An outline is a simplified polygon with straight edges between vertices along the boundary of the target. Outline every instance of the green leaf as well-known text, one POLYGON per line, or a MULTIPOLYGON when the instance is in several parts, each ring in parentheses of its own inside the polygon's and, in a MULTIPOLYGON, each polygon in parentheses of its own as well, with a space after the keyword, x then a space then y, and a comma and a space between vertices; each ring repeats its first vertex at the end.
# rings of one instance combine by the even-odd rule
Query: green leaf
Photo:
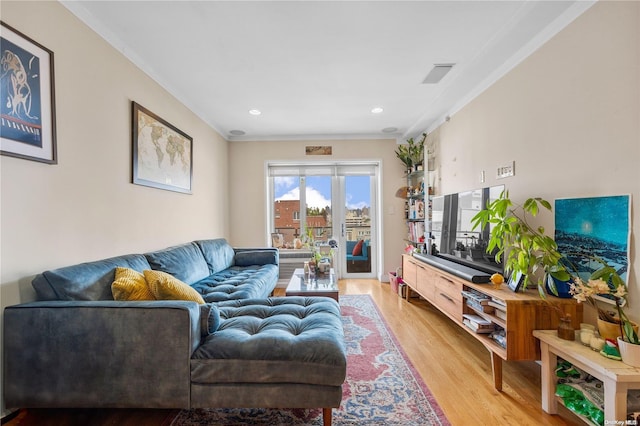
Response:
POLYGON ((569 282, 571 278, 570 274, 564 269, 560 270, 562 271, 555 271, 551 272, 551 276, 556 279, 563 282, 569 282))
POLYGON ((472 226, 472 230, 474 230, 479 227, 482 231, 483 230, 488 222, 491 218, 491 214, 490 211, 486 210, 481 210, 473 217, 471 222, 472 226))
POLYGON ((550 275, 546 275, 546 280, 547 286, 551 292, 554 296, 559 296, 558 292, 557 287, 553 278, 551 274, 550 275))
POLYGON ((616 272, 614 268, 610 266, 604 266, 598 270, 594 271, 590 277, 591 279, 595 280, 599 279, 603 279, 604 281, 608 281, 612 274, 616 274, 616 272))
MULTIPOLYGON (((537 285, 539 295, 541 299, 546 299, 546 294, 545 290, 543 286, 539 284, 538 287, 537 285)), ((555 296, 557 296, 557 289, 554 293, 555 296)))
POLYGON ((538 211, 538 205, 535 199, 527 199, 523 207, 525 211, 526 211, 530 214, 535 217, 537 215, 538 211))
POLYGON ((551 204, 546 200, 539 198, 537 198, 538 202, 548 210, 551 211, 552 209, 551 204))
POLYGON ((640 344, 640 340, 632 325, 629 321, 624 321, 623 326, 623 331, 626 338, 628 342, 635 345, 640 344))

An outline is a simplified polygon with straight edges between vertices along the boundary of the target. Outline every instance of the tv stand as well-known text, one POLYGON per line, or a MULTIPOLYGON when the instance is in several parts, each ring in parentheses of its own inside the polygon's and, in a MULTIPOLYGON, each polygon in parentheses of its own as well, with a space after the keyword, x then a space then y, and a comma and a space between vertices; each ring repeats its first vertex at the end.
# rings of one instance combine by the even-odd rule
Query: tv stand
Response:
MULTIPOLYGON (((539 297, 537 289, 516 293, 512 291, 504 284, 497 290, 490 284, 474 283, 463 266, 451 262, 453 265, 431 260, 429 256, 417 256, 403 255, 402 261, 403 273, 403 280, 408 286, 485 346, 491 355, 494 386, 497 390, 502 390, 502 361, 510 361, 537 360, 541 358, 539 344, 533 334, 533 330, 542 329, 556 329, 558 325, 558 309, 571 315, 573 325, 577 330, 582 320, 582 306, 573 299, 564 299, 551 296, 544 300, 539 297), (504 330, 505 342, 502 346, 488 334, 480 334, 463 323, 463 314, 476 315, 489 322, 498 330, 504 330), (473 304, 464 294, 474 293, 491 300, 501 308, 494 310, 473 304)), ((410 302, 408 290, 406 300, 410 302)))

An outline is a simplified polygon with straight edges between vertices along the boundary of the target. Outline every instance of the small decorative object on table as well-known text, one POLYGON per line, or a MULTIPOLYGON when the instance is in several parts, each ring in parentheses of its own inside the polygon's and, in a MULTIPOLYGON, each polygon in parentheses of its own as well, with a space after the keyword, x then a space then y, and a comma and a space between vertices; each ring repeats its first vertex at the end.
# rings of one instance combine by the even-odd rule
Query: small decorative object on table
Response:
POLYGON ((621 360, 620 352, 615 341, 612 339, 606 339, 605 344, 603 348, 600 353, 602 355, 608 358, 616 360, 621 360))
POLYGON ((591 338, 590 345, 591 349, 595 351, 599 352, 603 349, 606 341, 595 332, 594 336, 591 338))
POLYGON ((593 339, 594 335, 594 330, 590 329, 584 329, 584 328, 580 330, 580 340, 584 346, 590 346, 591 340, 593 339))
POLYGON ((490 280, 493 285, 493 288, 497 290, 501 288, 502 284, 504 283, 504 279, 503 275, 499 273, 494 273, 496 274, 491 275, 490 280))
POLYGON ((565 340, 571 340, 569 341, 575 340, 575 331, 571 323, 571 318, 568 314, 566 317, 559 318, 558 329, 558 337, 565 340))

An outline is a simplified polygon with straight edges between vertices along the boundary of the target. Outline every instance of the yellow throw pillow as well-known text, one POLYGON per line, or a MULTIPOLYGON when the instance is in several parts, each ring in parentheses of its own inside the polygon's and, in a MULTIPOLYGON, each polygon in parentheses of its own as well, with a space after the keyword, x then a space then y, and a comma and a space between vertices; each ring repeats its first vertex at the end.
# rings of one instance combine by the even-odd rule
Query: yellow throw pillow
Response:
POLYGON ((156 299, 150 289, 143 274, 132 269, 124 267, 116 267, 115 279, 111 287, 114 300, 121 301, 148 300, 154 300, 156 299))
POLYGON ((171 275, 164 272, 152 270, 146 270, 142 272, 147 281, 149 288, 157 300, 183 300, 194 301, 200 304, 204 304, 205 302, 200 294, 194 289, 185 283, 177 279, 171 275))

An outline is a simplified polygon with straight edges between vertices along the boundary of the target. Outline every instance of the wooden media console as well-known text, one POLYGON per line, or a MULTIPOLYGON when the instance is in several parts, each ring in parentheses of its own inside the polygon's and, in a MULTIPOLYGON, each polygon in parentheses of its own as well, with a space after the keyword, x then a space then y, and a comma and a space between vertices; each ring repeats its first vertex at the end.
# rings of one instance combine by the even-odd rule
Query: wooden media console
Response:
MULTIPOLYGON (((514 293, 503 283, 499 289, 495 289, 491 283, 473 283, 482 280, 468 274, 469 268, 461 266, 458 274, 458 268, 447 261, 440 263, 439 259, 426 255, 421 256, 425 261, 409 255, 403 255, 402 263, 403 271, 403 281, 413 290, 473 336, 487 348, 491 355, 494 385, 497 390, 502 390, 502 361, 540 360, 541 356, 539 343, 533 334, 533 330, 557 329, 560 311, 571 315, 573 327, 577 329, 582 321, 582 306, 573 299, 565 299, 550 296, 546 299, 540 299, 537 289, 514 293), (466 325, 464 315, 481 318, 497 331, 504 330, 504 339, 496 339, 490 334, 470 327, 468 319, 466 325)), ((407 291, 407 301, 410 301, 410 291, 407 291)))

